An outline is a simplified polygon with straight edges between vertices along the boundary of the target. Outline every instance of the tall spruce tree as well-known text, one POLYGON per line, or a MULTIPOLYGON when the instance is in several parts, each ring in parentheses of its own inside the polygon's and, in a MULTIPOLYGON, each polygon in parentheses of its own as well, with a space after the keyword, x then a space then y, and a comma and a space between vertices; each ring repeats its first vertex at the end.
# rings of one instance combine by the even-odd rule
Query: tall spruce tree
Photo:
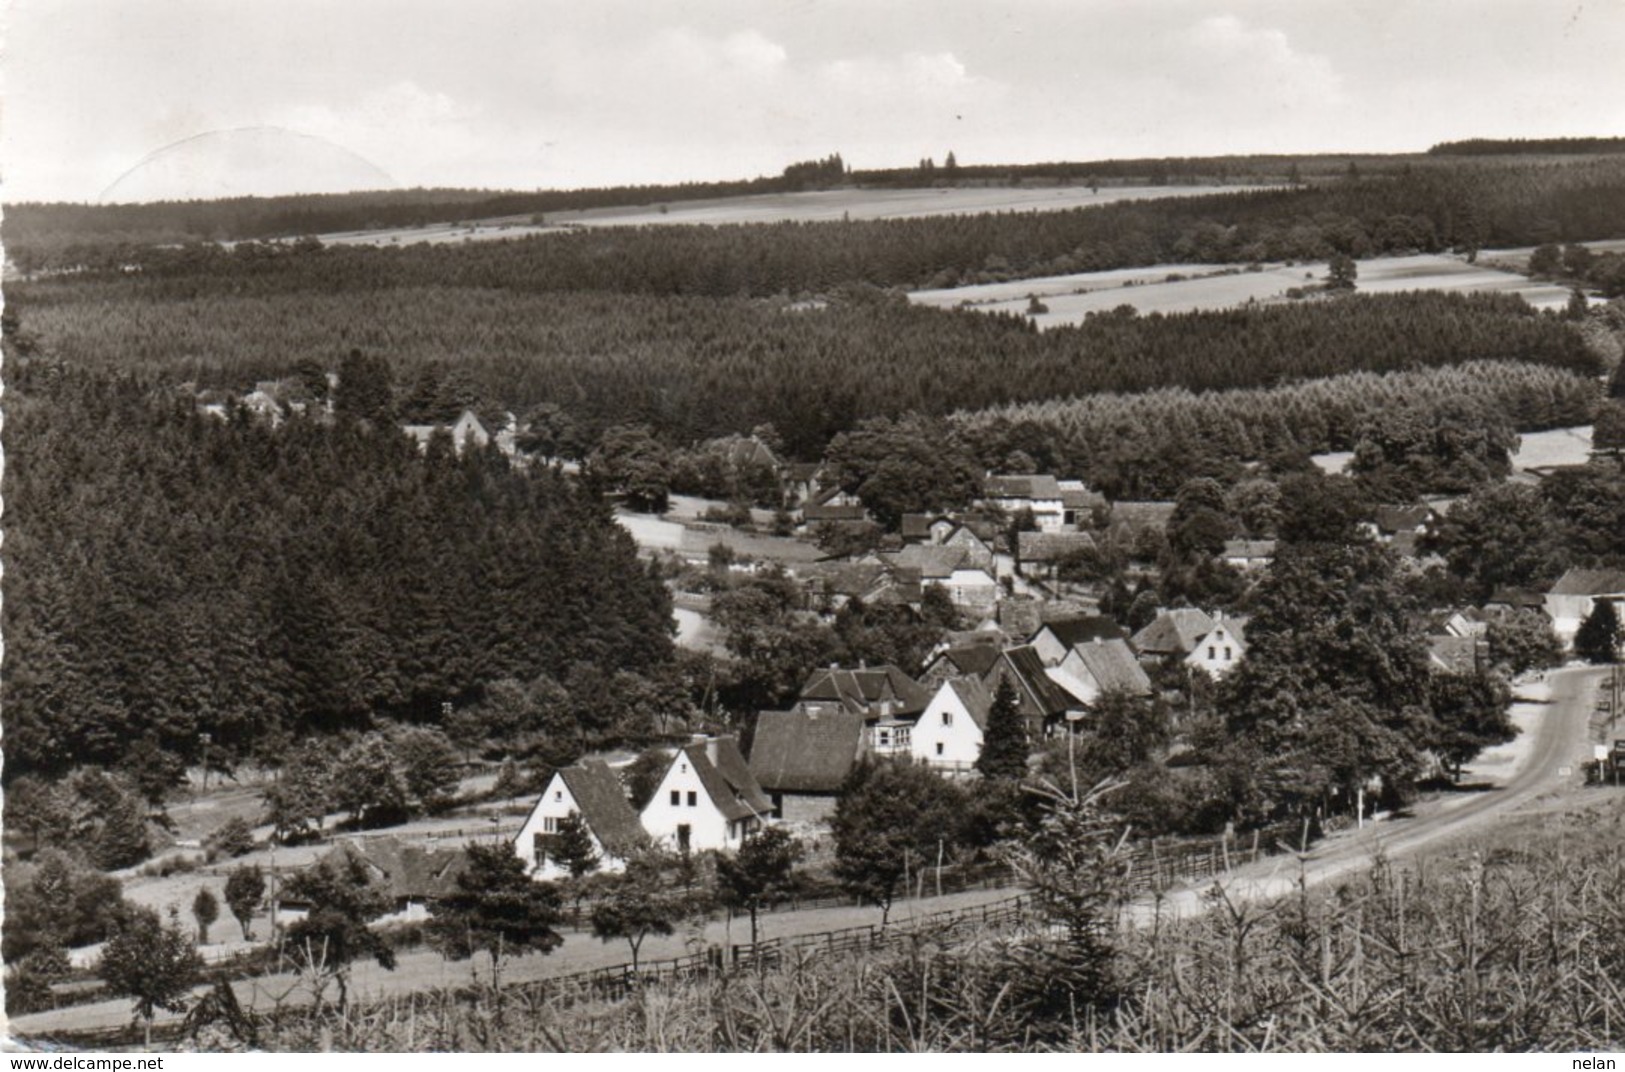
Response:
POLYGON ((1020 780, 1027 772, 1028 745, 1025 721, 1019 711, 1019 699, 1012 681, 1006 678, 999 683, 989 712, 981 752, 976 762, 976 769, 988 780, 1020 780))

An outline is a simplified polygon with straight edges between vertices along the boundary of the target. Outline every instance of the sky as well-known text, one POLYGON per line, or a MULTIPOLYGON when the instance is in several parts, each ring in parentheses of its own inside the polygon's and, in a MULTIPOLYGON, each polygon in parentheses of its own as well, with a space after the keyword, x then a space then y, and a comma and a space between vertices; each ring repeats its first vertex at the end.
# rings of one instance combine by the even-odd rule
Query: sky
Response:
POLYGON ((133 200, 245 192, 262 194, 395 185, 536 189, 755 177, 837 151, 852 167, 901 167, 954 152, 960 164, 1232 153, 1416 151, 1455 138, 1625 135, 1625 0, 847 0, 6 0, 0 51, 0 198, 7 200, 133 200))

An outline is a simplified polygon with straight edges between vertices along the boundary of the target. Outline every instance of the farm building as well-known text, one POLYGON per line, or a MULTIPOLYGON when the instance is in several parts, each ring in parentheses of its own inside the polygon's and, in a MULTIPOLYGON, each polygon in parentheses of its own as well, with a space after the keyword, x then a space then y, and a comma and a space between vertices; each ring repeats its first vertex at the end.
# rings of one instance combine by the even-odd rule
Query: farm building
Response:
POLYGON ((861 716, 845 711, 770 711, 758 713, 749 761, 750 771, 772 802, 775 815, 788 822, 811 823, 824 821, 833 811, 839 790, 866 748, 865 721, 861 716))
POLYGON ((913 727, 910 750, 913 759, 940 771, 963 772, 971 770, 979 757, 992 698, 986 686, 977 678, 955 678, 944 683, 937 691, 913 727))

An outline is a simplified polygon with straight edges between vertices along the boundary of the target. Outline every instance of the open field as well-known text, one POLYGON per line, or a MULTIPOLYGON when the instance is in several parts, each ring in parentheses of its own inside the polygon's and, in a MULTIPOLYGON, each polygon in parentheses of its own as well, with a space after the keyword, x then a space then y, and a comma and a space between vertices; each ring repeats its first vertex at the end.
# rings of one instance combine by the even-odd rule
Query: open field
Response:
POLYGON ((509 217, 382 230, 341 232, 317 236, 327 245, 390 245, 433 244, 520 237, 582 226, 703 225, 896 219, 997 212, 1047 211, 1104 205, 1116 202, 1231 192, 1252 187, 1188 186, 1107 187, 1095 191, 1086 186, 1034 186, 897 189, 846 189, 648 204, 548 213, 543 226, 531 222, 531 217, 509 217))
MULTIPOLYGON (((1294 264, 1265 264, 1258 271, 1242 265, 1175 264, 1037 278, 958 288, 916 291, 909 296, 917 303, 947 308, 965 305, 981 310, 1026 314, 1029 296, 1038 296, 1050 310, 1033 317, 1040 328, 1079 323, 1089 314, 1110 311, 1126 304, 1143 314, 1225 309, 1247 304, 1286 301, 1289 288, 1315 286, 1326 278, 1327 266, 1323 261, 1294 264)), ((1532 281, 1523 276, 1467 263, 1464 258, 1449 255, 1419 254, 1359 261, 1357 292, 1375 294, 1428 290, 1516 293, 1537 308, 1562 308, 1569 299, 1567 288, 1532 281)))
MULTIPOLYGON (((1590 425, 1521 434, 1519 447, 1512 455, 1514 475, 1548 467, 1585 464, 1589 457, 1592 445, 1592 429, 1590 425)), ((1312 460, 1323 472, 1335 474, 1344 472, 1354 457, 1352 452, 1345 451, 1313 455, 1312 460)))
POLYGON ((703 559, 714 544, 724 543, 737 555, 760 560, 790 563, 815 561, 826 554, 813 544, 789 538, 741 532, 721 525, 706 528, 694 527, 658 517, 617 510, 616 519, 631 535, 642 550, 674 551, 687 557, 703 559))

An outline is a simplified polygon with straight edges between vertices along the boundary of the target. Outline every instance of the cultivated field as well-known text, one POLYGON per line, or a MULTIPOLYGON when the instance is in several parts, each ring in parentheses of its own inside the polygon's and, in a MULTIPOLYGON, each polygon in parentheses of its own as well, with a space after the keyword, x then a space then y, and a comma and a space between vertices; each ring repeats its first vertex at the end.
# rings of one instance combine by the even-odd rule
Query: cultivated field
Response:
MULTIPOLYGON (((1231 308, 1250 303, 1286 302, 1288 289, 1314 286, 1326 280, 1327 266, 1324 262, 1294 264, 1269 263, 1254 271, 1244 265, 1203 265, 1177 264, 1036 278, 967 287, 917 291, 909 295, 914 302, 946 308, 964 305, 981 310, 1026 313, 1030 296, 1039 297, 1050 311, 1033 316, 1040 328, 1079 323, 1088 315, 1130 305, 1140 314, 1185 312, 1231 308)), ((1356 292, 1375 294, 1417 290, 1440 290, 1517 293, 1536 308, 1562 308, 1569 299, 1569 290, 1448 255, 1420 254, 1359 261, 1356 292)))
POLYGON ((1042 187, 1041 186, 902 189, 847 189, 671 202, 548 213, 544 225, 534 224, 528 216, 432 224, 421 227, 322 234, 319 239, 328 245, 389 245, 434 244, 519 237, 583 226, 700 225, 893 219, 996 212, 1049 211, 1175 196, 1193 196, 1234 191, 1239 187, 1197 186, 1107 187, 1094 192, 1087 186, 1042 187))

